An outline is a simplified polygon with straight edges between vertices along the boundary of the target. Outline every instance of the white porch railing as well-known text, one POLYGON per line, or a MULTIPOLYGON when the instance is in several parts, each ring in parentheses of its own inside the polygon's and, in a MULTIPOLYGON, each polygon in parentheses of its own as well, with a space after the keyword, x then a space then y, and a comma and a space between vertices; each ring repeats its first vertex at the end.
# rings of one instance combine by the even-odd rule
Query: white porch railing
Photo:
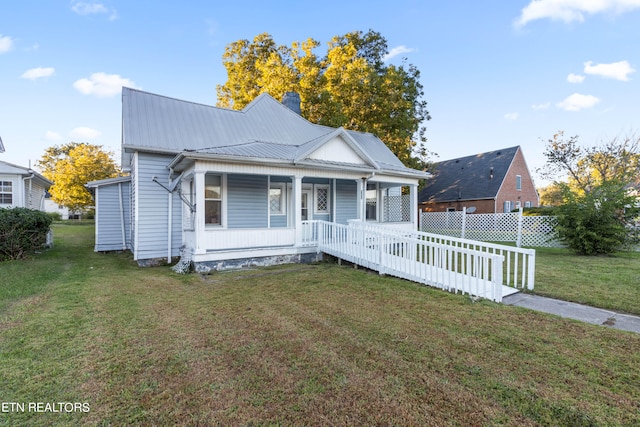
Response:
POLYGON ((377 271, 450 291, 486 298, 500 302, 505 295, 514 292, 517 287, 533 288, 535 259, 535 251, 446 237, 419 232, 392 229, 355 221, 345 225, 321 221, 311 221, 304 224, 312 230, 307 235, 311 238, 305 242, 309 246, 317 244, 318 250, 377 271))

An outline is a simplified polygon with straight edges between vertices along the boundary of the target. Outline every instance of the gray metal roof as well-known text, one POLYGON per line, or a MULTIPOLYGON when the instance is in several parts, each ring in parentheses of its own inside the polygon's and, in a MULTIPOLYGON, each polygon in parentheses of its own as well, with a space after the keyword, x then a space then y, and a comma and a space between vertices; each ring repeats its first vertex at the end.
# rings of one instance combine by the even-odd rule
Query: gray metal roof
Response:
POLYGON ((520 146, 507 148, 449 160, 434 164, 433 176, 419 193, 419 203, 466 200, 492 199, 496 197, 502 183, 520 146))
POLYGON ((24 178, 31 176, 33 174, 34 178, 42 184, 45 188, 49 188, 54 183, 37 172, 29 168, 24 167, 12 164, 4 161, 0 161, 0 174, 19 175, 24 178))
POLYGON ((1 137, 0 138, 0 153, 6 152, 5 151, 5 150, 1 137))
POLYGON ((213 155, 229 158, 235 157, 268 162, 273 160, 293 163, 300 160, 300 155, 323 144, 332 135, 343 134, 348 142, 373 168, 388 172, 424 178, 425 173, 405 167, 381 140, 372 134, 339 129, 313 124, 280 103, 267 94, 262 94, 240 111, 225 109, 171 98, 124 87, 122 92, 123 108, 123 153, 137 150, 179 154, 187 152, 190 158, 199 153, 209 158, 213 155))

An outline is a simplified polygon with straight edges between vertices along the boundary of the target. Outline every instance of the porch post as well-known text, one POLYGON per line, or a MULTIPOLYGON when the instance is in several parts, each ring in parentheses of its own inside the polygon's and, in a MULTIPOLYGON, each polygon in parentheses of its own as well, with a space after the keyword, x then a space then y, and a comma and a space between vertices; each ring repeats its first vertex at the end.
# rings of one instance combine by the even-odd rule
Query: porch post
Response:
POLYGON ((410 186, 410 220, 413 225, 414 230, 418 229, 418 186, 414 184, 410 186))
POLYGON ((297 246, 301 245, 303 236, 301 210, 302 188, 302 176, 292 176, 292 194, 293 198, 292 202, 293 208, 293 221, 295 236, 295 245, 297 246))
POLYGON ((202 247, 202 239, 204 235, 205 209, 205 202, 204 198, 205 192, 205 173, 202 171, 195 171, 194 176, 195 198, 195 204, 196 208, 194 226, 195 248, 193 248, 195 254, 205 254, 207 249, 202 247))
POLYGON ((365 190, 364 186, 365 180, 363 179, 356 180, 357 188, 357 205, 358 219, 363 222, 365 217, 364 214, 365 204, 364 200, 365 196, 364 192, 365 190))

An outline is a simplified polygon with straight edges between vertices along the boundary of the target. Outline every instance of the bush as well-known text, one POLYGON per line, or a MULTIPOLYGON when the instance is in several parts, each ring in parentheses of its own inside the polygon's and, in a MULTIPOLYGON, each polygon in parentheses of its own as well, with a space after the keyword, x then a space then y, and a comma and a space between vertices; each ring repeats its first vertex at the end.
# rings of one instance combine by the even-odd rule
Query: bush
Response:
POLYGON ((52 220, 57 222, 62 220, 62 215, 58 212, 47 212, 47 214, 52 220))
POLYGON ((533 207, 523 208, 523 216, 552 216, 556 215, 556 207, 548 206, 542 206, 538 207, 533 207))
POLYGON ((555 230, 558 238, 564 242, 578 254, 587 255, 609 254, 628 247, 637 242, 637 234, 631 225, 633 217, 637 214, 637 210, 634 206, 634 199, 627 194, 624 186, 607 184, 599 186, 584 194, 577 194, 566 188, 564 194, 565 203, 557 208, 557 225, 555 230))
POLYGON ((46 242, 46 237, 49 231, 53 219, 45 213, 40 211, 24 208, 4 208, 0 210, 0 261, 24 258, 28 253, 43 247, 46 242))

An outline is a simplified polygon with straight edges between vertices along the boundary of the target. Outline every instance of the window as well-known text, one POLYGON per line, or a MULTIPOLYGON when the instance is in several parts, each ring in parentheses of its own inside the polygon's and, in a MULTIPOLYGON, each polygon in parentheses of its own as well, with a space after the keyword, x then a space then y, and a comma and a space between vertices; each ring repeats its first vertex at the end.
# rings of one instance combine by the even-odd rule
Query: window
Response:
POLYGON ((12 204, 13 202, 13 194, 12 187, 13 183, 10 181, 0 181, 0 204, 12 204))
POLYGON ((531 201, 525 201, 524 207, 526 208, 530 208, 532 205, 531 201))
POLYGON ((315 213, 329 213, 329 185, 315 185, 314 189, 315 191, 315 213))
POLYGON ((510 201, 505 201, 504 204, 504 213, 508 213, 511 212, 512 208, 512 202, 510 201))
POLYGON ((222 225, 222 179, 221 175, 205 174, 205 224, 214 225, 222 225))
POLYGON ((366 192, 366 220, 377 221, 377 183, 367 183, 366 192))
POLYGON ((521 175, 516 175, 516 190, 521 190, 522 188, 522 179, 521 175))
POLYGON ((271 183, 269 191, 269 211, 271 215, 285 215, 285 198, 284 183, 271 183))
POLYGON ((515 207, 516 209, 520 209, 521 207, 521 203, 520 201, 516 201, 515 207))

